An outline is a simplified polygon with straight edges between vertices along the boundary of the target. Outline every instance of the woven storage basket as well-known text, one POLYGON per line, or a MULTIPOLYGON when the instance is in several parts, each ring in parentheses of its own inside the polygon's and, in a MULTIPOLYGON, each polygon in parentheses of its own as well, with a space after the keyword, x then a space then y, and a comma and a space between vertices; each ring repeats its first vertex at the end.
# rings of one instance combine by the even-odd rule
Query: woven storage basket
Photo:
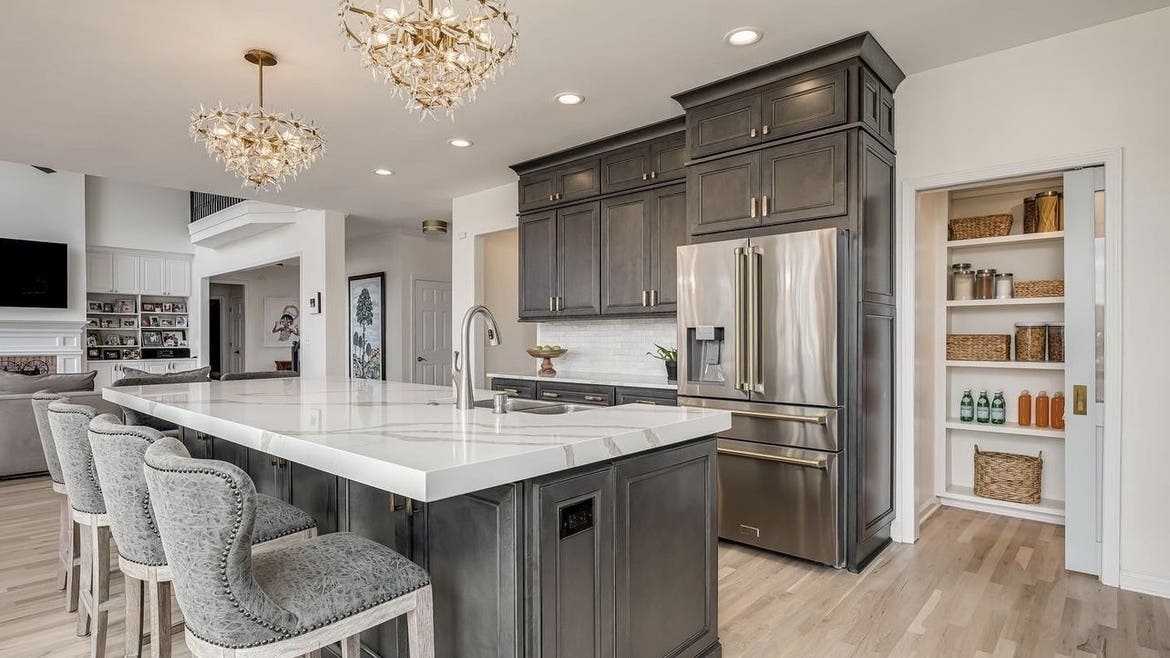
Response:
POLYGON ((947 334, 946 339, 946 360, 973 361, 1008 361, 1010 357, 1011 336, 995 334, 947 334))
POLYGON ((1013 221, 1013 215, 1008 214, 991 215, 951 219, 948 224, 950 240, 964 240, 1004 236, 1009 235, 1013 221))
POLYGON ((1052 297, 1059 297, 1064 296, 1064 280, 1034 280, 1032 281, 1019 281, 1014 283, 1013 290, 1013 296, 1019 298, 1052 297))
POLYGON ((975 445, 974 466, 974 492, 977 496, 1027 504, 1038 504, 1041 499, 1042 451, 1037 457, 1009 453, 980 451, 975 445))

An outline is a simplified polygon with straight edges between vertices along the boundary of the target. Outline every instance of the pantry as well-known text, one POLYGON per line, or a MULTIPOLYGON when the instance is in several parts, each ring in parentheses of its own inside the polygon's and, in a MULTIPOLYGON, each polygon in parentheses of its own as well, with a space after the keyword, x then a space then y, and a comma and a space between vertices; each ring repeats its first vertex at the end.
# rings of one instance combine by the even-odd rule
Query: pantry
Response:
POLYGON ((1095 573, 1100 567, 1100 509, 1103 424, 1104 214, 1104 167, 1091 167, 917 191, 915 202, 915 433, 916 487, 933 491, 933 496, 917 495, 919 522, 940 504, 1066 525, 1068 568, 1095 573))

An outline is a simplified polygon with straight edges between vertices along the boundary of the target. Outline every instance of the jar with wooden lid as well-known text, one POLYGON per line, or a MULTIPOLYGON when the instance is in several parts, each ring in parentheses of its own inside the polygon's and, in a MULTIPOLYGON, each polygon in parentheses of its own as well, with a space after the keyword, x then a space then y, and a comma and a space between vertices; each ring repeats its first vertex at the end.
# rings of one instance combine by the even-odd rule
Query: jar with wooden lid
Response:
POLYGON ((1038 216, 1036 201, 1034 197, 1026 197, 1023 202, 1023 233, 1030 234, 1037 232, 1038 216))
POLYGON ((975 275, 975 299, 980 300, 987 300, 994 299, 995 295, 995 281, 996 269, 978 269, 975 275))
POLYGON ((1065 358, 1064 351, 1064 322, 1050 322, 1047 326, 1047 360, 1054 362, 1064 362, 1065 358))
POLYGON ((1062 193, 1055 191, 1046 191, 1035 195, 1037 210, 1037 232, 1050 232, 1062 230, 1063 222, 1062 193))
POLYGON ((967 267, 958 271, 954 271, 952 275, 953 286, 952 295, 952 299, 965 301, 975 299, 975 272, 971 269, 969 264, 961 264, 967 267))
POLYGON ((1045 361, 1046 355, 1047 323, 1015 323, 1015 361, 1038 362, 1045 361))
POLYGON ((947 280, 948 290, 947 299, 952 300, 956 299, 955 294, 955 284, 956 276, 964 272, 967 272, 971 270, 971 263, 957 263, 951 265, 951 270, 947 280))

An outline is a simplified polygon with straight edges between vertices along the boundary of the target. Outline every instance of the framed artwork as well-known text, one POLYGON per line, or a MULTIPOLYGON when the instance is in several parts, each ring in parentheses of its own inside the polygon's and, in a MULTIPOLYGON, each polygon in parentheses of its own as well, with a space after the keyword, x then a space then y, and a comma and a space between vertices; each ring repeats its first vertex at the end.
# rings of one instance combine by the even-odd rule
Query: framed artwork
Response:
POLYGON ((175 318, 161 318, 161 327, 175 327, 175 318))
POLYGON ((103 307, 102 302, 98 301, 88 301, 88 312, 95 312, 100 313, 103 311, 103 307))
POLYGON ((137 346, 137 338, 134 336, 122 336, 122 346, 137 346))
POLYGON ((385 346, 385 317, 384 272, 365 275, 353 276, 349 278, 349 300, 350 374, 351 378, 385 380, 384 350, 385 346))
POLYGON ((187 304, 184 302, 173 302, 173 308, 174 312, 179 313, 187 313, 187 304))
POLYGON ((86 339, 87 341, 87 347, 98 347, 98 337, 93 334, 89 334, 86 339))
POLYGON ((158 316, 150 316, 148 325, 152 327, 160 327, 160 320, 158 316))
POLYGON ((186 342, 181 333, 177 332, 162 332, 162 345, 165 347, 178 347, 185 346, 186 342))
POLYGON ((264 298, 264 326, 269 328, 264 335, 263 345, 267 347, 291 347, 293 342, 299 340, 299 317, 300 313, 297 298, 264 298))
POLYGON ((135 318, 121 318, 121 328, 136 328, 137 326, 135 318))
POLYGON ((156 305, 151 302, 142 302, 142 312, 156 312, 156 305))
POLYGON ((115 308, 113 302, 104 302, 101 309, 103 313, 115 313, 115 308))
POLYGON ((87 359, 92 360, 101 360, 101 350, 97 348, 91 347, 87 349, 87 359))
POLYGON ((142 336, 143 342, 143 346, 152 347, 162 346, 162 334, 158 332, 143 332, 142 336))
POLYGON ((116 300, 116 313, 135 313, 135 306, 133 300, 125 299, 116 300))
POLYGON ((87 318, 87 326, 92 327, 100 327, 100 322, 98 318, 87 318))
POLYGON ((188 326, 188 318, 185 316, 180 316, 175 319, 175 326, 177 327, 184 328, 188 326))
POLYGON ((104 344, 107 346, 121 346, 121 337, 117 335, 107 335, 104 340, 104 344))
POLYGON ((130 360, 137 360, 141 358, 141 354, 140 350, 136 349, 124 350, 124 358, 130 360))
POLYGON ((160 304, 160 311, 165 313, 169 313, 173 312, 173 303, 169 302, 164 302, 160 304))
POLYGON ((118 350, 102 350, 102 360, 119 360, 121 357, 121 352, 118 350))

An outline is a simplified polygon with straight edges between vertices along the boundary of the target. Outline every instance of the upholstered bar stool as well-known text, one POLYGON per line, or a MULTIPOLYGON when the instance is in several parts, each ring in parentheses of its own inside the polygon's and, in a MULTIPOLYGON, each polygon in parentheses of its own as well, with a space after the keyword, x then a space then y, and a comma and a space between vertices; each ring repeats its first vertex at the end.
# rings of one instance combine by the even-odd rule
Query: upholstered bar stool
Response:
MULTIPOLYGON (((126 582, 126 656, 140 656, 143 613, 143 586, 149 591, 151 656, 169 656, 171 647, 170 592, 171 572, 150 506, 150 499, 143 471, 145 452, 150 445, 164 436, 152 428, 123 425, 114 415, 102 414, 89 423, 89 439, 99 480, 106 483, 103 494, 118 552, 118 562, 126 582)), ((308 513, 272 497, 258 494, 256 501, 256 519, 252 551, 272 550, 317 536, 316 522, 308 513)))
POLYGON ((109 599, 110 530, 101 488, 94 465, 87 435, 89 422, 97 415, 94 408, 58 400, 48 405, 48 422, 55 442, 68 495, 73 520, 77 523, 80 534, 80 578, 77 635, 91 635, 91 656, 97 657, 104 656, 108 623, 108 613, 113 604, 109 599))
POLYGON ((179 440, 164 437, 147 448, 145 474, 158 528, 172 572, 177 597, 186 618, 186 643, 194 655, 245 658, 299 656, 341 641, 343 657, 358 658, 360 632, 406 614, 411 658, 434 658, 430 579, 422 568, 387 547, 349 533, 328 534, 281 549, 254 555, 249 548, 255 529, 257 497, 253 483, 244 471, 226 462, 192 459, 179 440))
POLYGON ((57 578, 56 583, 58 589, 66 592, 66 612, 73 612, 78 609, 78 583, 80 572, 79 547, 80 533, 73 518, 59 457, 48 419, 48 407, 53 402, 63 398, 60 394, 42 391, 34 394, 31 401, 37 428, 54 492, 60 495, 59 541, 57 578))

